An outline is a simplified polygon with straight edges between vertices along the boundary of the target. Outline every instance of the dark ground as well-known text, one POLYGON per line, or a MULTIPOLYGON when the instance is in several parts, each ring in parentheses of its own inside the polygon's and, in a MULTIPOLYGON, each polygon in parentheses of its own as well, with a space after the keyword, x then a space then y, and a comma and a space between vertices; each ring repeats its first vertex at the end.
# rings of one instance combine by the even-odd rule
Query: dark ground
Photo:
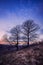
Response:
MULTIPOLYGON (((31 46, 18 51, 14 51, 9 53, 10 52, 8 52, 4 54, 0 55, 0 65, 43 65, 43 43, 39 43, 41 44, 31 45, 31 46)), ((0 54, 1 54, 1 53, 0 52, 0 54)))

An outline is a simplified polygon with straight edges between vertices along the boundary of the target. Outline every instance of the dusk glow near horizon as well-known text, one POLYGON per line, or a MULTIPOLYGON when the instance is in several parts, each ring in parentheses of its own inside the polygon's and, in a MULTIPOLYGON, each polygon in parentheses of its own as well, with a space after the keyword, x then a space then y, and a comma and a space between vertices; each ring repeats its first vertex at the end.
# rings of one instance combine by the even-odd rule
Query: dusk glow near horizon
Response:
POLYGON ((8 31, 13 27, 16 25, 20 25, 25 21, 30 19, 34 20, 35 23, 39 24, 39 25, 41 29, 38 33, 40 34, 40 38, 43 38, 43 0, 0 0, 0 39, 1 39, 3 35, 7 33, 7 31, 8 31))

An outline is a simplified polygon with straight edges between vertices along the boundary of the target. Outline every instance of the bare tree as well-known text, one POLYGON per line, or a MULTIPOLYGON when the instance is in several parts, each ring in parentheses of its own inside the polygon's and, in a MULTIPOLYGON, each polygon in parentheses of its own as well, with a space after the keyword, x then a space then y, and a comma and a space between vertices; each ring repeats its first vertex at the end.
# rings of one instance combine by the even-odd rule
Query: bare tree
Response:
POLYGON ((17 45, 17 49, 18 51, 18 47, 20 36, 20 26, 18 24, 17 26, 11 29, 10 32, 11 33, 11 37, 10 37, 13 42, 17 41, 15 42, 17 42, 16 47, 17 45))
POLYGON ((39 28, 38 24, 35 24, 33 20, 29 20, 25 21, 22 25, 22 33, 24 34, 23 39, 24 39, 28 42, 27 43, 29 47, 29 41, 34 39, 38 37, 37 36, 36 32, 39 28))
POLYGON ((3 38, 3 41, 8 42, 11 46, 11 43, 9 39, 7 34, 4 34, 2 38, 3 38))

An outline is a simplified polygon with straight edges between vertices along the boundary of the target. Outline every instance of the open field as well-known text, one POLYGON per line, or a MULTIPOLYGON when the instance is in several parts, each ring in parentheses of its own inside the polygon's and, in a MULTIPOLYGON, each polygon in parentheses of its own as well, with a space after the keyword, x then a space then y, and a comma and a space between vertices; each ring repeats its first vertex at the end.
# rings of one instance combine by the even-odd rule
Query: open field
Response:
POLYGON ((23 49, 18 51, 13 52, 1 55, 0 58, 0 65, 43 65, 43 44, 39 44, 35 46, 31 46, 28 48, 23 49))

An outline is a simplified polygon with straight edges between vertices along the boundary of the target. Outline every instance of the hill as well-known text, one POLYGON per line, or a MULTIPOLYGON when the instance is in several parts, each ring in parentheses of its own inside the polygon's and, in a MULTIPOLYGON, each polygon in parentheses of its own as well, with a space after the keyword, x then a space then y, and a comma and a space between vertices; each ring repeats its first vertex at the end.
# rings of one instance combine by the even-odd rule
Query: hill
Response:
POLYGON ((36 45, 31 45, 31 46, 21 50, 9 53, 1 55, 0 58, 0 65, 43 65, 43 43, 36 45))

